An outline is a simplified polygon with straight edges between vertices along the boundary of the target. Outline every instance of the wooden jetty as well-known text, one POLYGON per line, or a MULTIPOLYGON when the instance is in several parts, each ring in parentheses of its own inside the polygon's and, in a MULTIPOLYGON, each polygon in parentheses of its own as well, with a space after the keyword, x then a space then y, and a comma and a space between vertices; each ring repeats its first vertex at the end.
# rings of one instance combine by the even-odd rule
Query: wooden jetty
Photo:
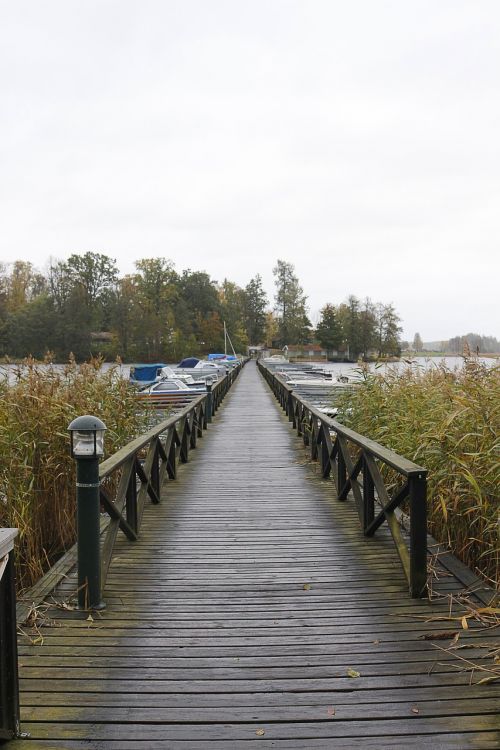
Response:
POLYGON ((248 364, 235 382, 207 432, 174 482, 162 482, 160 504, 146 504, 139 540, 118 536, 103 595, 108 608, 92 615, 63 607, 75 586, 71 576, 55 592, 60 605, 42 612, 46 627, 19 640, 21 728, 30 737, 12 741, 8 748, 91 748, 106 750, 235 750, 246 748, 444 748, 499 748, 499 682, 476 684, 489 673, 466 669, 470 663, 481 663, 495 635, 483 622, 445 619, 461 582, 437 565, 433 588, 436 600, 409 597, 407 580, 387 526, 371 537, 364 537, 352 502, 337 502, 331 480, 322 480, 253 362, 248 364), (468 649, 450 649, 454 640, 468 649))

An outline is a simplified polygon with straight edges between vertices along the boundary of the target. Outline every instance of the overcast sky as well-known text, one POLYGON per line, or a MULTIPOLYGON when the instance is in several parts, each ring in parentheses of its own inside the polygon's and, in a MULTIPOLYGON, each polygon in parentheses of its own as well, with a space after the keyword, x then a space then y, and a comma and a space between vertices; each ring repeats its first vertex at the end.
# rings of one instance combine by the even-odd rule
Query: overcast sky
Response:
POLYGON ((394 304, 403 319, 405 338, 419 331, 426 341, 472 331, 500 336, 499 290, 500 179, 500 2, 496 0, 148 0, 4 0, 0 4, 0 184, 1 234, 0 261, 30 260, 42 271, 50 257, 63 259, 73 252, 99 251, 115 258, 122 273, 132 272, 137 258, 160 256, 172 259, 177 269, 205 270, 220 282, 226 277, 242 285, 259 272, 269 293, 273 293, 272 268, 278 258, 292 262, 308 297, 313 322, 325 302, 339 303, 350 293, 394 304))

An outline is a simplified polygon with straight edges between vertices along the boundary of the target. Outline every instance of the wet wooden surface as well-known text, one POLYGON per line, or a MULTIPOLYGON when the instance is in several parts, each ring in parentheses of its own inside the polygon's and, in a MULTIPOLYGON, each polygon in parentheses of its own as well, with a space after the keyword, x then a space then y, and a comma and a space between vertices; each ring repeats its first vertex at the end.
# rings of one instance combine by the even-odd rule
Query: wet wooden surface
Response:
MULTIPOLYGON (((42 627, 37 644, 20 637, 22 727, 32 738, 11 743, 11 748, 195 749, 282 748, 494 748, 500 745, 499 684, 474 684, 487 673, 463 671, 460 656, 481 664, 496 634, 471 620, 466 632, 459 621, 428 620, 448 613, 448 603, 411 600, 395 550, 386 533, 364 540, 352 504, 334 502, 332 483, 320 481, 252 362, 245 367, 210 428, 176 481, 167 485, 161 505, 147 508, 139 542, 120 541, 104 592, 108 609, 89 620, 82 613, 52 608, 44 614, 54 627, 42 627), (466 650, 440 651, 451 643, 438 637, 443 631, 460 632, 458 644, 474 646, 466 650)), ((458 583, 447 575, 434 584, 435 591, 452 594, 458 583)), ((58 594, 63 601, 69 599, 74 584, 70 578, 58 594)))

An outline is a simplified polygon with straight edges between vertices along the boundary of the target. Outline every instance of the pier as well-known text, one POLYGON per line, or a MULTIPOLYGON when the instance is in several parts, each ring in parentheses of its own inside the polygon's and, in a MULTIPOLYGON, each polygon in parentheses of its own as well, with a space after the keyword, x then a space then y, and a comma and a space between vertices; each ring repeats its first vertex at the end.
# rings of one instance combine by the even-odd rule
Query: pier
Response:
MULTIPOLYGON (((235 750, 247 748, 410 748, 419 749, 496 748, 500 745, 499 682, 477 684, 486 675, 466 669, 462 658, 479 664, 496 633, 478 621, 449 620, 451 601, 471 582, 434 560, 430 600, 425 594, 421 568, 422 549, 404 565, 403 541, 411 549, 412 539, 389 525, 389 509, 370 535, 362 532, 376 523, 372 506, 359 495, 361 466, 349 465, 324 442, 310 450, 318 423, 311 411, 307 440, 297 438, 297 412, 291 413, 277 389, 271 389, 253 361, 243 368, 203 433, 198 424, 186 421, 186 438, 172 439, 166 451, 165 471, 146 483, 139 537, 119 533, 120 520, 116 518, 103 596, 107 609, 89 614, 70 605, 76 584, 71 571, 55 589, 45 591, 36 630, 24 626, 18 642, 21 730, 29 736, 9 742, 8 749, 50 748, 116 750, 235 750), (339 501, 331 476, 336 461, 345 474, 344 501, 339 501), (355 504, 360 504, 365 526, 361 528, 355 504), (175 450, 186 464, 176 468, 175 450), (449 648, 454 640, 468 649, 449 648)), ((381 486, 369 487, 363 486, 372 499, 385 493, 381 486)))

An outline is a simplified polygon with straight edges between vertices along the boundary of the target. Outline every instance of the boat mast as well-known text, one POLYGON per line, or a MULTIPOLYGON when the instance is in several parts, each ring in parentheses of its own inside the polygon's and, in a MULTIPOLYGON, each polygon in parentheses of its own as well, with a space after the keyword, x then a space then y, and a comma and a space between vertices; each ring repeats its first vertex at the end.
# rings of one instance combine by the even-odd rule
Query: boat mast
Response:
POLYGON ((227 332, 227 328, 224 320, 224 340, 225 352, 225 356, 227 356, 227 342, 228 340, 235 358, 237 357, 233 344, 229 335, 227 332))

